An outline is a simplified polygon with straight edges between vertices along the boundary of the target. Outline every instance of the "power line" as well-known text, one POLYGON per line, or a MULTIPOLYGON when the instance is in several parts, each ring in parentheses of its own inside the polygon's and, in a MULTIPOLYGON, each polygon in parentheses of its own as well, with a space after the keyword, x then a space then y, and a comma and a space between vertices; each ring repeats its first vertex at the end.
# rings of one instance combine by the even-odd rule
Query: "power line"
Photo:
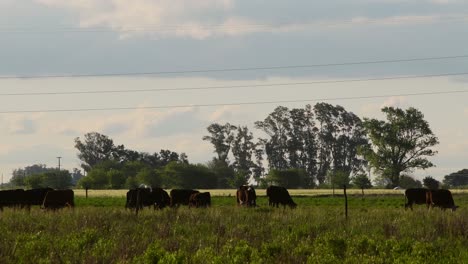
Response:
POLYGON ((455 55, 451 56, 427 57, 389 60, 378 60, 368 61, 346 62, 333 63, 319 64, 297 65, 276 66, 258 67, 233 68, 215 69, 188 70, 178 71, 138 72, 110 73, 86 74, 74 74, 52 75, 33 75, 11 76, 0 76, 0 79, 32 79, 55 78, 74 78, 97 77, 107 77, 130 76, 160 75, 184 74, 197 73, 222 72, 248 71, 263 70, 293 69, 304 68, 330 67, 339 66, 374 64, 394 63, 405 62, 428 61, 434 60, 457 59, 468 58, 468 55, 455 55))
POLYGON ((128 93, 147 92, 179 91, 198 90, 220 90, 225 89, 246 88, 263 87, 286 86, 311 85, 318 84, 344 83, 353 82, 379 81, 386 80, 412 79, 421 78, 429 78, 453 76, 457 76, 468 75, 468 72, 464 72, 460 73, 446 73, 440 74, 420 75, 402 76, 388 77, 374 78, 356 79, 334 80, 315 81, 307 82, 291 82, 283 83, 261 84, 240 85, 222 86, 189 87, 179 88, 168 88, 146 89, 134 89, 112 90, 86 91, 53 92, 41 92, 19 93, 0 93, 0 96, 30 96, 53 95, 65 95, 88 94, 128 93))
POLYGON ((432 92, 410 93, 365 96, 343 97, 322 98, 308 99, 285 100, 271 101, 238 102, 236 103, 224 103, 202 104, 173 105, 154 106, 142 107, 122 107, 100 108, 89 108, 67 109, 56 109, 34 110, 22 110, 0 111, 0 114, 27 113, 42 113, 65 112, 76 112, 99 111, 133 110, 154 109, 180 108, 193 107, 203 107, 226 106, 256 105, 273 104, 306 102, 325 101, 352 100, 382 98, 401 96, 421 96, 434 95, 453 94, 468 93, 468 90, 453 90, 451 91, 436 91, 432 92))

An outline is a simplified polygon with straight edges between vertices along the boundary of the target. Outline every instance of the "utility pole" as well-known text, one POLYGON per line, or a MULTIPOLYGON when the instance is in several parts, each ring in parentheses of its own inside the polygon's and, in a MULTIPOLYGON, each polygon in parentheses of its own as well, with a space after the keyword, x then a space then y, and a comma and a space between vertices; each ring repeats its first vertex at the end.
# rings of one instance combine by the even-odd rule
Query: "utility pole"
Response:
POLYGON ((60 161, 62 157, 58 156, 60 157, 57 157, 58 161, 58 169, 60 172, 60 161))

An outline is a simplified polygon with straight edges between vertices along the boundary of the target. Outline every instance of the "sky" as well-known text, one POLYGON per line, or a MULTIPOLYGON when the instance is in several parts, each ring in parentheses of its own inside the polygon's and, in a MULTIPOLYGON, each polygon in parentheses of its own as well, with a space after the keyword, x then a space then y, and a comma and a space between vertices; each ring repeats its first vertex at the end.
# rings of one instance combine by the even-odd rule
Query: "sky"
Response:
POLYGON ((418 180, 429 175, 441 181, 445 175, 468 167, 468 52, 468 0, 331 0, 327 1, 223 0, 136 0, 132 1, 118 0, 0 0, 0 171, 6 183, 14 169, 40 163, 55 168, 61 156, 61 167, 67 169, 80 168, 73 139, 94 131, 104 134, 130 149, 152 153, 164 149, 186 153, 192 163, 206 163, 215 155, 210 143, 202 140, 208 125, 214 122, 248 126, 257 138, 263 134, 254 128, 254 122, 262 120, 279 105, 291 108, 323 102, 339 105, 363 118, 383 118, 380 111, 383 106, 414 107, 422 112, 441 143, 436 147, 438 154, 430 159, 437 167, 412 172, 418 180))

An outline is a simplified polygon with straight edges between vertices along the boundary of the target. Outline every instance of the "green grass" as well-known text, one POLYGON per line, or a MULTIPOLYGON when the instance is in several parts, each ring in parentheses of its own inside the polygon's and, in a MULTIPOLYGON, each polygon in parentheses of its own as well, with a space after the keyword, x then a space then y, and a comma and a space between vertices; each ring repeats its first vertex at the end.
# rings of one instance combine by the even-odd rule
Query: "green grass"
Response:
POLYGON ((414 211, 403 210, 404 198, 398 195, 376 195, 365 197, 349 196, 349 219, 345 220, 343 212, 343 197, 305 196, 292 197, 299 204, 295 210, 268 207, 266 197, 259 197, 259 208, 237 208, 234 197, 213 197, 213 207, 206 209, 190 209, 186 207, 156 211, 145 209, 137 216, 124 209, 125 199, 121 197, 76 197, 76 208, 72 210, 65 209, 54 212, 47 212, 35 207, 30 211, 7 209, 0 213, 0 263, 159 263, 230 263, 468 263, 468 194, 454 195, 455 202, 462 207, 456 212, 437 210, 427 211, 424 206, 417 206, 414 211))

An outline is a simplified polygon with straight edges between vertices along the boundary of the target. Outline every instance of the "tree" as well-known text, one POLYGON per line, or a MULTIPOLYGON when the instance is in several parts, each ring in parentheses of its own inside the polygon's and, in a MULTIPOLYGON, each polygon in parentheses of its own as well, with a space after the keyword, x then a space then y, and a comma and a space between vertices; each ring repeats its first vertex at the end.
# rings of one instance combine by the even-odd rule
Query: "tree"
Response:
POLYGON ((207 129, 211 136, 204 136, 202 139, 211 143, 212 143, 215 149, 214 153, 217 153, 217 159, 222 162, 228 164, 227 160, 229 152, 231 148, 231 143, 234 138, 234 134, 233 133, 236 128, 237 127, 227 123, 224 125, 219 124, 215 123, 208 126, 207 129))
POLYGON ((107 176, 109 183, 111 189, 121 189, 124 185, 126 180, 125 176, 121 171, 113 169, 112 169, 108 171, 107 172, 107 176))
POLYGON ((255 122, 255 127, 262 130, 269 138, 260 139, 260 142, 264 147, 270 170, 274 169, 277 170, 301 169, 306 172, 304 181, 305 187, 311 187, 315 184, 316 164, 316 154, 317 150, 316 143, 316 133, 317 129, 315 128, 312 109, 310 105, 306 105, 303 109, 299 108, 290 110, 284 106, 279 106, 262 121, 255 122))
POLYGON ((362 192, 362 196, 364 196, 364 189, 368 189, 373 187, 369 178, 366 174, 360 173, 362 174, 358 174, 353 177, 352 178, 352 182, 356 187, 360 188, 362 192))
POLYGON ((440 184, 440 182, 430 176, 428 176, 423 179, 423 184, 426 188, 431 189, 438 189, 440 184))
POLYGON ((136 177, 138 182, 146 184, 152 187, 160 187, 162 183, 161 178, 156 172, 154 169, 146 168, 144 168, 137 173, 136 177))
POLYGON ((443 183, 448 186, 453 188, 455 187, 459 187, 468 186, 468 169, 462 169, 462 170, 450 174, 445 176, 444 177, 443 183))
MULTIPOLYGON (((257 164, 252 160, 252 156, 256 153, 257 144, 253 142, 253 134, 249 131, 247 127, 243 127, 239 126, 232 142, 232 151, 234 159, 232 166, 236 172, 236 176, 244 176, 244 182, 246 183, 249 181, 257 166, 257 164)), ((237 184, 233 186, 238 186, 237 184)))
POLYGON ((364 128, 361 119, 353 113, 346 111, 343 107, 338 105, 334 106, 327 103, 317 103, 314 107, 314 112, 319 124, 318 135, 318 144, 319 148, 318 161, 319 165, 317 179, 322 184, 324 180, 324 176, 328 174, 329 170, 340 171, 349 175, 355 174, 361 171, 366 162, 358 153, 358 147, 364 145, 368 144, 364 128))
POLYGON ((281 170, 271 169, 266 179, 266 181, 272 184, 278 185, 282 186, 286 188, 296 188, 303 187, 304 185, 305 174, 305 170, 301 169, 293 169, 281 170))
POLYGON ((375 119, 364 119, 364 126, 372 145, 364 145, 360 150, 373 168, 379 172, 390 181, 392 187, 400 186, 400 174, 403 172, 409 172, 415 169, 425 169, 434 166, 426 157, 434 156, 437 152, 430 148, 439 143, 437 138, 433 133, 429 126, 428 122, 424 120, 423 114, 415 108, 408 108, 406 111, 398 108, 390 107, 383 107, 382 112, 386 115, 387 121, 383 121, 375 119))
POLYGON ((401 175, 400 178, 399 182, 400 184, 399 186, 405 189, 412 188, 421 188, 422 186, 422 185, 421 181, 417 180, 412 177, 408 175, 401 175))
POLYGON ((42 186, 40 187, 50 187, 56 189, 62 189, 69 188, 72 184, 72 178, 68 170, 61 170, 53 169, 41 174, 42 182, 42 186))
POLYGON ((114 159, 117 153, 122 153, 123 146, 116 148, 114 145, 113 140, 105 135, 100 134, 96 132, 92 132, 85 134, 83 143, 78 136, 75 140, 75 147, 79 152, 77 156, 82 162, 81 166, 86 172, 90 172, 93 167, 99 163, 103 161, 114 159))

